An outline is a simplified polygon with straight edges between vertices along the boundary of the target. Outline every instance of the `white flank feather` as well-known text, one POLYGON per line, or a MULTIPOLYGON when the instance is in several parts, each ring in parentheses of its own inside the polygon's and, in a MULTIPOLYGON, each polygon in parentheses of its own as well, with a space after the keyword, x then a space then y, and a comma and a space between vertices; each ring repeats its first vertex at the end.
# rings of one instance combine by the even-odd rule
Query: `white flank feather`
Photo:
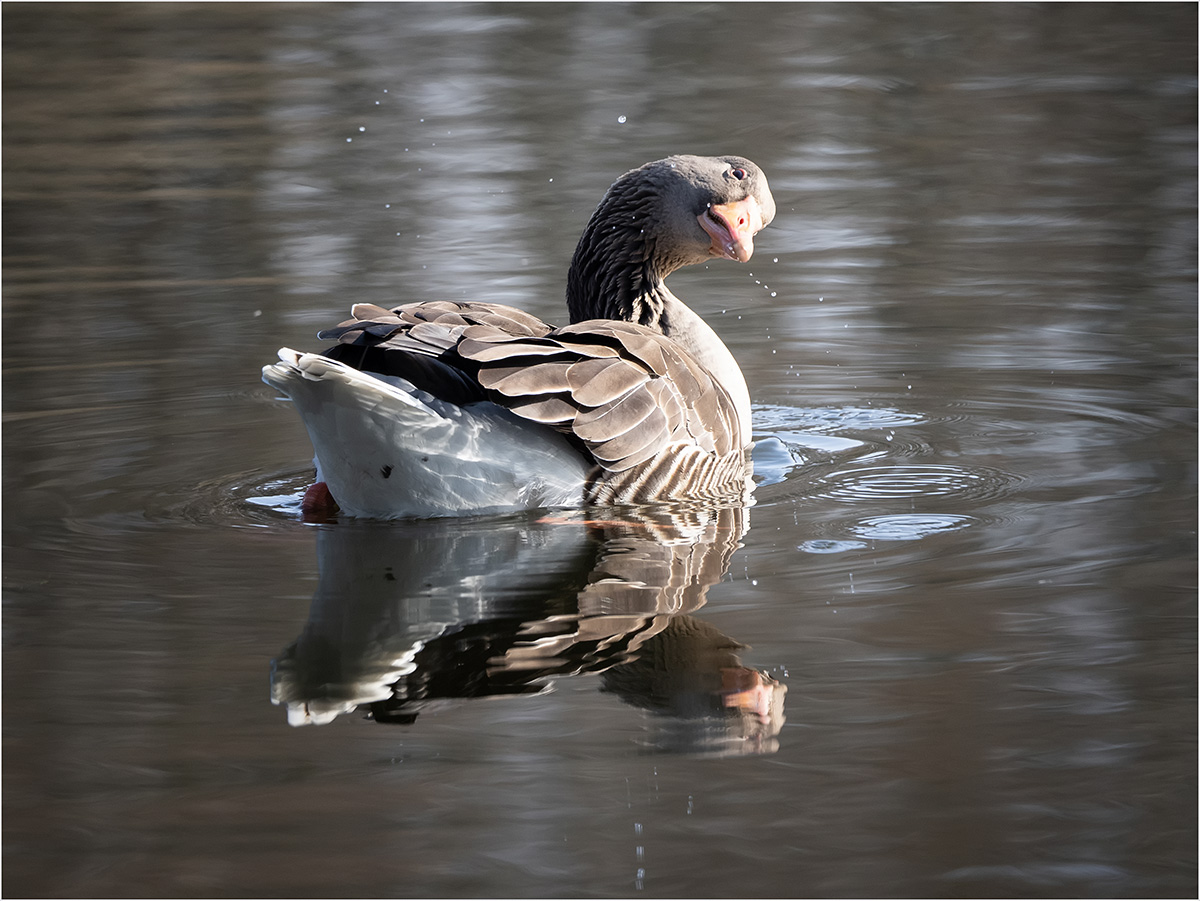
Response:
POLYGON ((367 374, 318 354, 303 354, 285 347, 279 351, 280 362, 263 367, 263 381, 289 397, 297 407, 315 449, 320 476, 343 511, 356 516, 390 518, 486 513, 580 504, 588 466, 582 456, 561 434, 546 426, 529 422, 488 401, 460 407, 437 399, 403 379, 367 374))

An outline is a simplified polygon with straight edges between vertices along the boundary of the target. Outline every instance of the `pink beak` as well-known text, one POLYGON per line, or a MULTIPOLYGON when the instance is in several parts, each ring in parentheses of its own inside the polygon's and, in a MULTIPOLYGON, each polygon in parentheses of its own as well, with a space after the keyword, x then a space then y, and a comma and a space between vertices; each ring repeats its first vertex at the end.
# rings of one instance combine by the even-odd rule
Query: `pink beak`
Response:
POLYGON ((742 262, 748 261, 753 253, 753 237, 763 226, 761 213, 757 200, 752 196, 737 202, 712 205, 698 217, 699 224, 712 238, 710 255, 742 262))

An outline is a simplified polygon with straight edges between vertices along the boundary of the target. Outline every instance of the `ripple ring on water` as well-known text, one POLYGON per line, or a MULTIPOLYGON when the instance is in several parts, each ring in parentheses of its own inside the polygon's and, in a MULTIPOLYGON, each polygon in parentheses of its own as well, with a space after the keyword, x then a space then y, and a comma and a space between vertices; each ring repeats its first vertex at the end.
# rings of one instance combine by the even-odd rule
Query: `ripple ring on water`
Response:
POLYGON ((961 467, 943 464, 906 464, 841 470, 821 477, 816 485, 816 495, 838 500, 853 501, 871 501, 920 498, 988 499, 1005 495, 1020 478, 1007 473, 983 467, 961 467))

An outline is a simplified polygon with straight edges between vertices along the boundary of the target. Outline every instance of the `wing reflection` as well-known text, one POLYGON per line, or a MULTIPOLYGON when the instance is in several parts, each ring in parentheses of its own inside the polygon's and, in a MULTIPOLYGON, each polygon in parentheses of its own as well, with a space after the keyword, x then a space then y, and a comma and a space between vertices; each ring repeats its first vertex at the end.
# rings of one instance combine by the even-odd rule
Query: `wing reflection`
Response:
POLYGON ((620 519, 597 521, 580 512, 546 517, 385 523, 351 520, 321 527, 318 536, 320 579, 305 629, 272 663, 272 702, 286 707, 291 725, 328 723, 341 714, 363 707, 380 723, 412 723, 422 709, 466 698, 539 693, 548 689, 551 677, 603 672, 602 689, 653 714, 649 745, 666 750, 726 753, 773 752, 782 723, 785 685, 740 663, 736 652, 745 647, 691 614, 705 603, 708 589, 723 577, 747 525, 744 508, 621 510, 620 519))

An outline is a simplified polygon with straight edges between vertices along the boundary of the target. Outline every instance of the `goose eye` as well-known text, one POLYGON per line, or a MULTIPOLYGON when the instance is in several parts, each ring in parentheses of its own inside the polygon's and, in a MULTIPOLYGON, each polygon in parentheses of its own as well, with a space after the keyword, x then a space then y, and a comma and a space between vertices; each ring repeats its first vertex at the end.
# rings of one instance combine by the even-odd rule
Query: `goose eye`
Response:
POLYGON ((747 172, 742 168, 738 167, 730 170, 729 175, 735 179, 741 180, 747 177, 747 172))

